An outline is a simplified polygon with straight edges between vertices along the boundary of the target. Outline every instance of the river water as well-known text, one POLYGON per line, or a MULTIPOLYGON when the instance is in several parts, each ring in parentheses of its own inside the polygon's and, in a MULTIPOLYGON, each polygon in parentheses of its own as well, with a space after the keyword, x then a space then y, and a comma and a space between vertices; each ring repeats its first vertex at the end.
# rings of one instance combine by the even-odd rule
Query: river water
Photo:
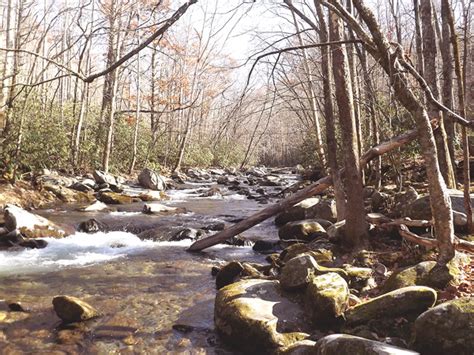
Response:
MULTIPOLYGON (((135 234, 121 231, 89 234, 77 233, 63 239, 49 239, 46 249, 36 249, 0 252, 0 354, 175 354, 226 354, 234 352, 222 344, 213 329, 213 306, 215 294, 215 281, 211 274, 212 265, 221 265, 229 260, 264 261, 264 256, 254 253, 251 248, 220 245, 208 249, 204 252, 192 254, 186 251, 191 241, 165 242, 139 239, 135 234), (79 297, 99 310, 104 316, 78 325, 64 326, 54 313, 51 302, 53 297, 62 294, 79 297), (29 312, 7 312, 8 302, 20 302, 29 312)), ((186 212, 173 215, 144 215, 140 211, 144 203, 121 205, 117 212, 77 212, 74 206, 56 206, 51 209, 36 212, 56 222, 76 225, 81 221, 94 218, 107 223, 138 226, 150 223, 165 230, 181 227, 199 228, 212 223, 230 221, 247 216, 265 207, 240 195, 229 193, 225 197, 198 198, 197 192, 203 185, 195 185, 183 190, 168 191, 171 199, 162 203, 169 206, 184 207, 186 212)), ((250 239, 277 239, 277 232, 270 219, 244 233, 250 239)), ((128 193, 135 194, 140 190, 132 189, 128 193)), ((293 177, 289 177, 287 184, 293 183, 293 177)))

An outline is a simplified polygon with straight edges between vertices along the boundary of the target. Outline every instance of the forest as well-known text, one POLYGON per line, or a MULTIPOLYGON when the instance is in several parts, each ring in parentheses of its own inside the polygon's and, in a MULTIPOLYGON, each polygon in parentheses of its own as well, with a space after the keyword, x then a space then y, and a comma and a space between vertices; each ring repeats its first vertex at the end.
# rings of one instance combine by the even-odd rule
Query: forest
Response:
POLYGON ((473 203, 471 170, 474 145, 474 2, 467 0, 0 0, 0 211, 0 353, 185 354, 470 354, 474 353, 473 203))

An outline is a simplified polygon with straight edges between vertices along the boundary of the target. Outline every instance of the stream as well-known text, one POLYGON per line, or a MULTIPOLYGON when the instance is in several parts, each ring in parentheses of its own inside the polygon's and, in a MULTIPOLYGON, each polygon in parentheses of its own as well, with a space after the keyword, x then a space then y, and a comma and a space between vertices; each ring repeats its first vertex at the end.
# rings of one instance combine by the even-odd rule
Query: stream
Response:
MULTIPOLYGON (((0 251, 0 354, 32 353, 37 354, 161 354, 172 353, 195 354, 230 354, 234 351, 222 344, 214 330, 213 309, 215 294, 215 279, 211 275, 211 268, 232 260, 264 262, 265 256, 254 252, 250 246, 239 247, 221 244, 199 253, 190 253, 185 250, 192 244, 190 240, 170 242, 142 240, 132 233, 120 231, 90 233, 78 233, 62 239, 47 238, 48 246, 43 249, 26 249, 15 251, 0 251), (54 296, 62 294, 79 297, 100 311, 103 316, 80 324, 63 325, 54 312, 51 303, 54 296), (9 302, 20 302, 29 312, 6 312, 9 302)), ((77 226, 82 221, 93 218, 110 225, 117 224, 138 226, 149 223, 165 230, 179 228, 199 228, 217 222, 224 222, 229 226, 236 220, 250 215, 266 206, 220 186, 225 196, 199 197, 198 190, 209 187, 212 183, 193 183, 184 189, 166 191, 171 200, 160 202, 168 206, 185 208, 185 212, 177 214, 148 215, 141 213, 143 202, 119 206, 116 212, 78 212, 75 205, 59 205, 35 212, 55 222, 77 226)), ((244 233, 245 237, 252 240, 277 238, 277 230, 271 218, 244 233)), ((294 183, 296 176, 284 175, 285 185, 294 183)), ((127 188, 127 194, 133 195, 144 191, 137 188, 127 188)), ((265 187, 269 193, 276 191, 274 187, 265 187)))

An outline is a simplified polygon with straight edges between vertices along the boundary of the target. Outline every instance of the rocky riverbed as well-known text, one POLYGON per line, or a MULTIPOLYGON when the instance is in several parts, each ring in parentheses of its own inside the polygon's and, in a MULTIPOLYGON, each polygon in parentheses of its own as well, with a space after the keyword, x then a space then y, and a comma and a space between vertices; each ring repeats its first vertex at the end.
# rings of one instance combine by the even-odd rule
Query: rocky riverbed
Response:
MULTIPOLYGON (((401 192, 389 185, 380 191, 366 187, 366 208, 371 222, 371 251, 347 252, 337 242, 346 227, 344 221, 338 222, 331 191, 308 199, 232 239, 198 253, 186 252, 192 242, 221 230, 275 202, 304 184, 295 170, 254 168, 244 173, 233 170, 193 169, 167 178, 145 169, 136 180, 128 181, 99 172, 83 177, 66 177, 52 173, 36 176, 35 182, 46 201, 56 201, 46 207, 27 211, 9 204, 4 205, 4 222, 0 229, 0 349, 6 354, 30 352, 54 354, 73 353, 101 354, 108 353, 192 353, 379 354, 425 353, 430 354, 471 354, 474 348, 470 335, 474 329, 474 301, 471 296, 472 266, 469 256, 462 253, 447 267, 438 267, 432 251, 402 241, 396 229, 376 222, 408 216, 414 219, 427 218, 427 198, 418 194, 424 190, 422 185, 401 192)), ((451 191, 457 229, 462 232, 465 221, 458 191, 451 191)), ((431 231, 428 222, 411 230, 424 236, 431 231)), ((36 206, 32 201, 20 200, 23 207, 36 206)))

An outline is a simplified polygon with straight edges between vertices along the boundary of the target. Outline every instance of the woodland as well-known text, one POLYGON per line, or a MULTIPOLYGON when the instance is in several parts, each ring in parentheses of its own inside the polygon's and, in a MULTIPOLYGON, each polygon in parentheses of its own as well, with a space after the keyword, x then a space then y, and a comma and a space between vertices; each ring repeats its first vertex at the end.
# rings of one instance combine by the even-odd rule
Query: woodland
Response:
MULTIPOLYGON (((248 353, 316 353, 321 354, 384 353, 367 339, 427 354, 449 353, 470 354, 474 349, 471 333, 474 320, 471 255, 474 251, 470 163, 474 141, 471 130, 474 125, 474 2, 467 0, 286 0, 279 1, 143 0, 0 0, 0 202, 5 203, 5 235, 11 235, 8 222, 18 211, 10 206, 9 191, 49 191, 65 203, 63 188, 45 187, 49 173, 76 180, 68 188, 89 194, 85 201, 128 205, 114 194, 126 194, 124 186, 137 179, 140 186, 152 190, 165 190, 159 184, 178 191, 194 187, 186 183, 217 183, 201 196, 226 196, 222 191, 236 191, 259 203, 258 211, 253 210, 203 238, 194 235, 187 251, 199 252, 222 242, 238 246, 240 235, 276 216, 279 243, 250 241, 266 250, 268 266, 236 261, 216 267, 215 328, 223 342, 248 353), (282 302, 303 302, 315 326, 309 330, 299 324, 301 315, 258 312, 258 306, 241 307, 229 299, 248 293, 264 302, 259 290, 282 302), (373 275, 377 285, 351 292, 364 267, 373 275), (431 311, 444 306, 457 328, 451 334, 431 311), (393 281, 401 267, 417 267, 416 281, 393 281), (381 315, 378 307, 400 310, 383 316, 391 321, 359 329, 381 315), (332 208, 330 218, 321 217, 314 207, 328 202, 332 208), (93 173, 91 189, 72 187, 84 177, 89 179, 93 173), (361 264, 360 254, 369 250, 375 261, 361 264), (384 261, 384 255, 401 251, 400 261, 384 261), (278 325, 257 324, 261 317, 273 318, 278 325), (314 266, 302 271, 294 260, 314 266), (331 346, 332 333, 344 334, 331 346), (417 307, 397 303, 405 297, 417 307), (291 175, 299 176, 297 182, 284 181, 291 175), (403 339, 401 343, 386 341, 390 337, 403 339), (432 334, 423 334, 424 327, 434 329, 432 334), (143 183, 145 175, 154 183, 143 183), (392 334, 402 322, 400 333, 392 334)), ((86 232, 113 230, 94 220, 86 232)), ((18 203, 27 209, 41 205, 32 203, 24 192, 18 203)), ((18 213, 14 230, 24 237, 18 213)), ((143 210, 153 214, 153 206, 143 210)))

